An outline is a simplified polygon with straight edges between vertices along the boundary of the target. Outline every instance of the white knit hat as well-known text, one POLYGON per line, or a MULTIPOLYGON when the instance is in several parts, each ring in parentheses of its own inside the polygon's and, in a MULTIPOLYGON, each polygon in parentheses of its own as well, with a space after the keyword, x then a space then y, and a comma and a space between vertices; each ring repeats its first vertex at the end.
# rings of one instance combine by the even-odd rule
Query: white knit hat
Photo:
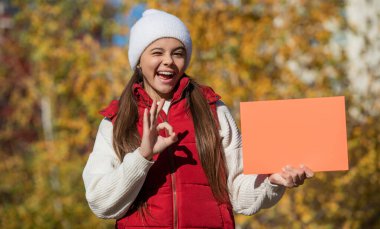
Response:
POLYGON ((132 27, 130 31, 129 46, 128 55, 131 68, 135 70, 136 66, 139 61, 141 55, 147 46, 148 46, 153 42, 158 39, 167 37, 170 38, 175 38, 182 42, 185 47, 186 51, 185 69, 187 67, 190 61, 192 50, 192 42, 189 31, 182 21, 174 15, 159 10, 151 9, 148 10, 144 11, 143 15, 132 27))

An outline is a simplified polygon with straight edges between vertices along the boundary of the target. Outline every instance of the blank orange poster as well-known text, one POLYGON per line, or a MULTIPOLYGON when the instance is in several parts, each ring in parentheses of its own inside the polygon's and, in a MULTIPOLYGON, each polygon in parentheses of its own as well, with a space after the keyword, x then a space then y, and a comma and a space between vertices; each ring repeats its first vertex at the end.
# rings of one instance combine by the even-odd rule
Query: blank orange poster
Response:
POLYGON ((347 139, 346 132, 345 101, 343 96, 333 97, 281 100, 249 102, 243 102, 240 104, 243 153, 244 174, 265 174, 269 173, 280 172, 282 167, 289 165, 298 167, 300 164, 304 164, 314 171, 325 171, 348 170, 347 139))

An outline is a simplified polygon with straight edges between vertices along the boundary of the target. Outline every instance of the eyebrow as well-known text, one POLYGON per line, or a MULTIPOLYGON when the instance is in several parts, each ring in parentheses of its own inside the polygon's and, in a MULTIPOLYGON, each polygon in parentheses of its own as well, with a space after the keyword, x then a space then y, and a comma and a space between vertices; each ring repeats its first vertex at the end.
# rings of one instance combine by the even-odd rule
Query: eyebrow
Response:
MULTIPOLYGON (((173 51, 181 50, 185 51, 186 50, 185 47, 181 46, 178 47, 173 49, 173 51)), ((154 47, 156 48, 153 48, 149 51, 153 52, 151 51, 157 51, 155 50, 160 51, 164 51, 164 49, 159 47, 154 47)))
POLYGON ((185 47, 181 46, 180 46, 176 48, 175 47, 174 51, 181 50, 186 51, 185 47))

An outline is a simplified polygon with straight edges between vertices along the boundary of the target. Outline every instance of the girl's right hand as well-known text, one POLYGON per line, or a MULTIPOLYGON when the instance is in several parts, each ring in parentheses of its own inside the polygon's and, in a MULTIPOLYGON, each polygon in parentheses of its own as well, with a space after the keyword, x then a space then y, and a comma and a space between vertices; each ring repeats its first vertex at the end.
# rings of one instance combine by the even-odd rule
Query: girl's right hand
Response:
POLYGON ((300 165, 299 169, 294 167, 287 165, 282 170, 282 172, 276 173, 270 175, 269 178, 270 183, 280 185, 282 185, 289 188, 298 187, 298 186, 303 184, 306 179, 311 178, 314 176, 314 172, 309 168, 304 165, 300 165))
POLYGON ((160 153, 169 146, 178 140, 177 136, 173 130, 172 126, 166 122, 161 123, 157 125, 157 118, 164 104, 164 99, 161 99, 158 105, 154 99, 148 115, 148 108, 145 108, 144 112, 143 123, 143 131, 142 140, 140 148, 140 154, 146 158, 146 159, 151 160, 154 154, 160 153), (161 130, 166 128, 168 135, 167 137, 163 137, 158 134, 159 130, 161 130))

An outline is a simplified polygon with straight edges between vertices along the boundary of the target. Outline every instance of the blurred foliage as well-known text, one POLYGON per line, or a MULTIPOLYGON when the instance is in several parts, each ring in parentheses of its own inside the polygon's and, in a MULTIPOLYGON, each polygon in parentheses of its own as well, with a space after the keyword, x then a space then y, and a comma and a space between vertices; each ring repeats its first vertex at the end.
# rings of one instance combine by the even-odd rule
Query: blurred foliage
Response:
MULTIPOLYGON (((94 139, 101 117, 97 112, 111 100, 118 97, 131 74, 127 57, 127 47, 117 47, 112 44, 112 35, 126 33, 129 29, 115 23, 114 17, 116 13, 129 11, 138 1, 125 1, 124 6, 116 9, 105 0, 87 1, 83 0, 73 1, 14 0, 11 4, 18 9, 13 18, 13 28, 1 33, 0 72, 0 112, 3 117, 0 122, 0 228, 113 228, 113 221, 97 219, 91 212, 85 199, 81 173, 93 145, 94 139)), ((159 8, 175 14, 183 20, 192 34, 194 51, 191 63, 187 73, 202 83, 212 86, 230 108, 238 121, 239 101, 315 97, 345 95, 347 110, 355 109, 355 113, 347 113, 347 128, 350 164, 350 170, 346 172, 317 173, 315 178, 300 188, 289 190, 277 206, 252 216, 236 216, 238 228, 380 228, 379 170, 380 112, 368 112, 362 105, 363 100, 373 101, 379 98, 379 94, 371 94, 371 98, 362 97, 362 101, 352 99, 354 94, 346 77, 346 60, 344 52, 332 44, 333 35, 348 30, 344 16, 344 2, 336 0, 306 1, 283 1, 263 0, 241 1, 184 1, 146 1, 148 7, 159 8), (332 31, 330 24, 336 25, 332 31)))

